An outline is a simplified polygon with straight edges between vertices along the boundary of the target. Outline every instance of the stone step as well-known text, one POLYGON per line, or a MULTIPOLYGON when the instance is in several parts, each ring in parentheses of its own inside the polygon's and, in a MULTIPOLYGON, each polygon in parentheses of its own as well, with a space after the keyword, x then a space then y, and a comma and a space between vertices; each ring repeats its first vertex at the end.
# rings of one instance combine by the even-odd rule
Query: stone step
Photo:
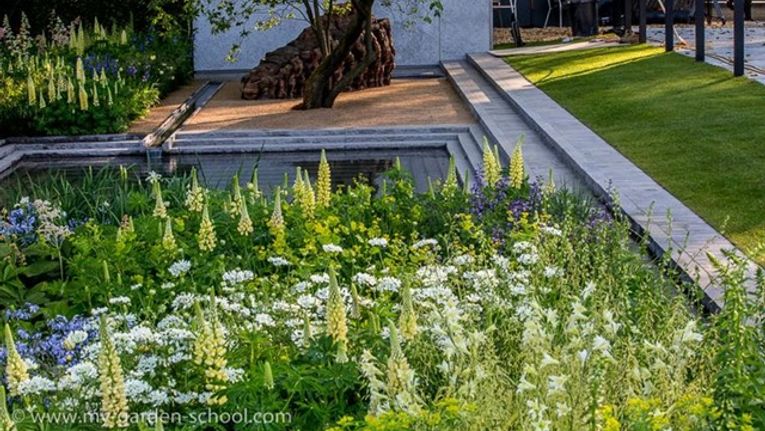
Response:
POLYGON ((4 179, 14 171, 16 164, 20 162, 23 157, 23 155, 18 152, 13 152, 0 159, 0 180, 4 179))
MULTIPOLYGON (((551 147, 547 145, 538 132, 507 101, 496 87, 470 63, 466 61, 452 61, 442 64, 453 85, 479 121, 491 144, 498 145, 503 163, 507 164, 519 138, 524 138, 523 148, 526 171, 532 181, 537 180, 546 181, 552 171, 556 185, 565 185, 571 189, 576 189, 589 194, 589 191, 579 177, 551 147)), ((481 155, 483 137, 480 137, 478 151, 481 155)))
POLYGON ((180 131, 175 134, 176 141, 191 139, 242 138, 275 137, 306 137, 329 136, 354 136, 377 135, 424 134, 451 134, 468 130, 469 125, 446 125, 448 126, 392 127, 386 127, 351 129, 305 129, 293 130, 273 129, 251 130, 209 131, 180 131))
POLYGON ((134 150, 143 148, 140 141, 135 139, 131 140, 106 141, 100 142, 93 141, 77 142, 43 143, 17 144, 16 149, 23 152, 30 152, 54 150, 56 151, 79 150, 90 150, 99 151, 105 149, 122 148, 126 148, 134 150))
POLYGON ((113 156, 124 155, 146 155, 146 150, 141 146, 134 146, 130 147, 124 146, 116 147, 105 147, 96 149, 90 148, 61 148, 55 147, 34 149, 30 149, 18 152, 25 158, 44 157, 51 157, 72 158, 113 156))
POLYGON ((404 149, 430 149, 447 148, 449 142, 455 141, 454 136, 450 139, 446 138, 434 140, 400 141, 393 142, 365 141, 356 140, 352 142, 323 142, 320 147, 315 143, 308 142, 304 143, 287 143, 264 145, 258 142, 246 142, 219 144, 179 145, 166 149, 167 154, 215 154, 238 153, 281 152, 291 152, 298 151, 315 152, 321 149, 329 151, 368 150, 378 150, 383 149, 387 150, 404 149))
POLYGON ((226 137, 176 140, 169 144, 169 148, 178 147, 189 147, 218 145, 222 146, 248 144, 255 145, 284 147, 292 145, 307 144, 313 144, 314 148, 320 148, 325 144, 336 144, 341 143, 354 144, 360 142, 386 142, 390 143, 405 142, 426 142, 430 141, 454 139, 456 133, 449 133, 433 134, 429 133, 417 134, 409 134, 402 133, 398 134, 377 135, 373 134, 357 135, 353 134, 345 135, 312 136, 308 135, 296 137, 226 137))

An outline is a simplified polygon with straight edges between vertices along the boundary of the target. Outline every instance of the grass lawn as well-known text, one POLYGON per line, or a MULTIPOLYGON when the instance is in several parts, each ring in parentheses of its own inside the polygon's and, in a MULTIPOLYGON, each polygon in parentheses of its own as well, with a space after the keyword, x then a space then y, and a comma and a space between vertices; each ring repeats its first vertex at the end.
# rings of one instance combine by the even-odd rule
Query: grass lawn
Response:
POLYGON ((754 249, 765 239, 765 86, 743 78, 733 78, 731 73, 658 48, 643 45, 624 48, 608 48, 508 58, 509 63, 655 179, 741 248, 764 264, 765 256, 754 249))

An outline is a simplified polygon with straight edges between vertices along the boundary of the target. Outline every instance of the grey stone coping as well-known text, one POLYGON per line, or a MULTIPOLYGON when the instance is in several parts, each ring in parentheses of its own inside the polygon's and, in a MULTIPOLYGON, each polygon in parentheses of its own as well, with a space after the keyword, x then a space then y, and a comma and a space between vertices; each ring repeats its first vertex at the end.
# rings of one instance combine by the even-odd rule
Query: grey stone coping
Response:
POLYGON ((659 256, 669 253, 673 261, 688 279, 697 283, 705 294, 705 306, 711 311, 717 311, 724 306, 724 292, 709 255, 721 261, 726 261, 726 253, 735 253, 747 262, 748 287, 753 294, 758 266, 746 257, 722 235, 629 160, 502 60, 487 54, 473 54, 468 58, 502 93, 509 104, 514 107, 567 162, 604 202, 612 203, 613 192, 620 198, 619 208, 629 219, 636 230, 649 234, 652 251, 659 256))
MULTIPOLYGON (((544 143, 540 135, 507 103, 499 92, 473 67, 466 62, 452 61, 443 63, 447 76, 479 122, 486 136, 492 144, 498 145, 504 162, 507 162, 519 138, 524 137, 523 149, 526 170, 532 181, 541 178, 546 181, 551 170, 556 184, 584 191, 588 190, 575 173, 565 164, 563 160, 544 143)), ((481 166, 482 150, 481 145, 474 157, 478 159, 478 165, 481 166)), ((477 141, 482 142, 482 136, 477 141)))
POLYGON ((621 45, 616 41, 610 41, 594 39, 593 40, 577 41, 573 41, 568 43, 564 43, 548 45, 520 47, 495 50, 490 51, 491 54, 498 57, 503 57, 517 55, 530 55, 569 51, 585 49, 589 49, 606 47, 627 46, 630 45, 621 45))

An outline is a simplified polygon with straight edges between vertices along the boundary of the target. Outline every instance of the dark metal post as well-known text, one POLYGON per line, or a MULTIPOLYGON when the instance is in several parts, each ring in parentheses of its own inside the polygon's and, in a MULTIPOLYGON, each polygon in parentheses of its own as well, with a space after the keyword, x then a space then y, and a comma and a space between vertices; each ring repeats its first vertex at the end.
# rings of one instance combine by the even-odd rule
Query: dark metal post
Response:
POLYGON ((629 36, 633 34, 632 29, 632 14, 633 0, 625 0, 625 10, 624 14, 625 24, 625 36, 629 36))
POLYGON ((734 21, 734 76, 743 76, 744 72, 744 49, 745 5, 745 0, 735 0, 734 21))
POLYGON ((670 52, 674 50, 674 7, 673 0, 665 0, 665 51, 670 52))
POLYGON ((695 23, 695 58, 697 62, 705 62, 705 25, 704 12, 705 0, 696 0, 695 5, 695 15, 694 19, 695 23))
POLYGON ((646 0, 639 0, 639 43, 647 43, 647 33, 646 0))

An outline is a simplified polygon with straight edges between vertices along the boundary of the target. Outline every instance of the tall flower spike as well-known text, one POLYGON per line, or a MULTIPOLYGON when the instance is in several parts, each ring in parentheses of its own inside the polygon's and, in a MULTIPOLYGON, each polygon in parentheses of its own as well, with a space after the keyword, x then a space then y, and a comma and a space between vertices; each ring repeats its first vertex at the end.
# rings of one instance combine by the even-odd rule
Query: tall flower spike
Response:
POLYGON ((9 412, 7 408, 7 401, 5 387, 0 384, 0 431, 16 431, 16 427, 14 422, 11 418, 9 412))
POLYGON ((272 390, 275 386, 272 369, 269 361, 264 362, 264 383, 265 387, 269 390, 272 390))
POLYGON ((86 78, 85 79, 85 74, 83 62, 81 57, 78 57, 76 61, 76 67, 75 65, 76 73, 76 78, 80 83, 84 83, 86 78))
POLYGON ((75 100, 74 87, 71 81, 71 78, 67 77, 66 89, 67 93, 67 103, 69 104, 73 104, 75 100))
POLYGON ((302 200, 303 194, 305 190, 303 180, 302 169, 298 166, 296 169, 296 173, 294 182, 292 188, 293 197, 294 201, 300 203, 302 200))
POLYGON ((155 180, 152 184, 152 186, 155 198, 155 206, 153 212, 153 216, 163 219, 168 217, 167 209, 163 197, 160 182, 155 180))
POLYGON ((334 269, 330 267, 329 274, 330 279, 329 288, 329 294, 326 308, 327 332, 332 338, 337 345, 336 360, 339 363, 344 363, 348 361, 347 350, 347 335, 348 331, 346 317, 346 311, 345 306, 334 269))
POLYGON ((174 237, 172 226, 172 221, 169 217, 166 220, 162 241, 162 245, 163 249, 169 252, 175 251, 177 249, 177 245, 176 241, 174 237))
POLYGON ((310 317, 307 312, 304 316, 303 339, 303 345, 306 349, 311 345, 313 334, 311 322, 310 317))
POLYGON ((398 409, 406 411, 415 412, 419 410, 418 399, 416 393, 416 382, 414 372, 409 365, 408 361, 401 348, 396 327, 392 322, 389 322, 391 352, 387 362, 387 382, 386 386, 388 393, 388 397, 391 401, 398 409))
POLYGON ((84 111, 88 111, 89 107, 88 96, 86 91, 83 85, 81 83, 79 86, 79 90, 78 94, 79 100, 80 110, 84 111))
POLYGON ((402 295, 401 314, 399 320, 399 326, 402 337, 406 340, 411 340, 417 335, 417 317, 414 308, 411 287, 405 282, 402 291, 402 295))
POLYGON ((250 234, 254 231, 253 223, 248 212, 247 204, 243 200, 240 205, 240 217, 237 228, 238 233, 243 236, 246 236, 250 234))
POLYGON ((105 315, 100 316, 100 334, 101 348, 98 358, 98 362, 101 396, 101 415, 104 428, 125 428, 129 425, 128 416, 129 411, 124 382, 123 372, 120 358, 110 335, 105 315))
POLYGON ((254 202, 262 197, 262 193, 259 187, 258 169, 256 166, 253 170, 251 180, 247 186, 252 201, 254 202))
POLYGON ((274 208, 270 219, 268 225, 270 229, 272 234, 283 233, 285 226, 285 224, 282 212, 281 195, 281 191, 278 186, 275 191, 274 202, 274 208))
POLYGON ((192 168, 191 175, 191 184, 186 194, 185 205, 188 210, 195 212, 201 212, 204 208, 204 192, 199 185, 196 168, 192 168))
MULTIPOLYGON (((204 368, 205 389, 210 392, 215 393, 225 389, 225 385, 228 381, 228 376, 225 370, 227 365, 226 354, 226 341, 223 333, 223 329, 217 317, 217 307, 214 294, 210 294, 210 322, 207 321, 199 303, 195 303, 195 309, 197 320, 197 327, 198 335, 194 343, 194 363, 204 368)), ((213 395, 207 401, 208 405, 223 405, 228 401, 225 396, 213 395)))
POLYGON ((231 201, 227 208, 229 215, 234 219, 240 216, 241 208, 244 202, 242 197, 241 188, 239 182, 239 177, 238 173, 233 176, 231 184, 232 185, 231 196, 230 195, 231 201))
POLYGON ((216 249, 217 239, 213 223, 209 215, 209 211, 206 203, 203 208, 202 220, 198 234, 198 245, 200 250, 210 252, 216 249))
POLYGON ((551 168, 548 172, 548 180, 545 185, 543 191, 544 195, 546 196, 550 196, 555 193, 556 187, 556 186, 552 169, 551 168))
POLYGON ((92 94, 92 102, 94 107, 98 107, 100 106, 100 102, 97 87, 96 82, 94 79, 92 89, 93 87, 92 94))
POLYGON ((452 156, 449 161, 449 166, 447 172, 447 176, 444 182, 442 190, 444 194, 452 194, 457 191, 458 187, 458 182, 456 164, 456 159, 452 156))
POLYGON ((127 45, 128 41, 127 34, 127 32, 123 29, 120 34, 120 44, 123 45, 127 45))
POLYGON ((30 75, 27 80, 28 105, 33 107, 37 105, 37 94, 36 87, 34 81, 30 75))
POLYGON ((303 195, 300 204, 305 214, 309 218, 313 218, 315 212, 316 202, 316 198, 309 174, 307 170, 304 170, 303 173, 304 178, 303 181, 303 195))
POLYGON ((316 187, 316 200, 317 206, 321 208, 326 207, 330 204, 331 198, 331 169, 326 157, 326 151, 322 149, 319 166, 316 187))
POLYGON ((522 145, 524 141, 524 137, 522 135, 516 143, 511 159, 510 170, 510 184, 512 188, 517 189, 522 188, 525 180, 525 175, 524 160, 522 150, 522 145))
POLYGON ((501 169, 493 151, 490 146, 487 138, 484 138, 483 149, 483 170, 484 180, 487 186, 494 187, 499 180, 501 175, 501 169))
POLYGON ((7 352, 7 360, 5 373, 8 384, 9 391, 11 396, 19 396, 19 388, 21 384, 29 380, 28 367, 24 360, 19 354, 17 350, 10 326, 6 322, 4 329, 4 339, 7 352))

